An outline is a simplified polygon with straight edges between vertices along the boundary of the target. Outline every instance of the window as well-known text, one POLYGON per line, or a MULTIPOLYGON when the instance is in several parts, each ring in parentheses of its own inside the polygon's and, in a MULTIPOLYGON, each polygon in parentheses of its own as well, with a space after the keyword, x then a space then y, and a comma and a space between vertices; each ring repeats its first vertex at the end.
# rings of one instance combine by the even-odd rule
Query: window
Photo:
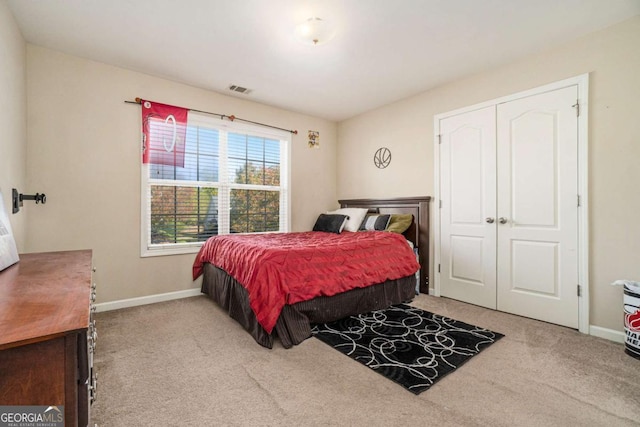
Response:
POLYGON ((187 127, 185 144, 184 167, 158 164, 142 164, 142 256, 161 255, 196 252, 205 240, 217 234, 243 233, 282 232, 289 230, 288 195, 289 152, 290 134, 225 121, 207 116, 190 113, 187 127))

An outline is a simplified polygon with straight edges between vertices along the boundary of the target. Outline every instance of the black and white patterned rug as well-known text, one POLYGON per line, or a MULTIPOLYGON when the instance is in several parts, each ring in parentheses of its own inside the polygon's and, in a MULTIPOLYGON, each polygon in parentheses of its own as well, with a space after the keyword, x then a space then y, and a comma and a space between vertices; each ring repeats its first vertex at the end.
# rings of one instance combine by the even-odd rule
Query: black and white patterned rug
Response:
POLYGON ((312 330, 314 336, 339 351, 401 385, 413 393, 418 394, 426 390, 443 377, 459 367, 473 356, 505 335, 435 314, 404 304, 400 304, 389 308, 346 318, 330 323, 315 325, 312 330))

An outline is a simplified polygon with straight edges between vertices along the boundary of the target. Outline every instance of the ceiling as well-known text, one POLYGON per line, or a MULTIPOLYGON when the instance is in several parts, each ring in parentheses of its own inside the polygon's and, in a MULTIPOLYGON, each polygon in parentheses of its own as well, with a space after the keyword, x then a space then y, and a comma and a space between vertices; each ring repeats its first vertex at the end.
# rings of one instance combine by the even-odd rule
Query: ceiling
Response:
POLYGON ((8 4, 25 38, 29 43, 233 96, 331 120, 340 121, 460 78, 492 68, 579 37, 640 14, 640 0, 238 0, 9 0, 8 4), (336 35, 329 43, 314 46, 302 44, 295 37, 295 26, 314 15, 334 25, 336 35), (231 84, 250 88, 250 94, 237 94, 227 89, 231 84))

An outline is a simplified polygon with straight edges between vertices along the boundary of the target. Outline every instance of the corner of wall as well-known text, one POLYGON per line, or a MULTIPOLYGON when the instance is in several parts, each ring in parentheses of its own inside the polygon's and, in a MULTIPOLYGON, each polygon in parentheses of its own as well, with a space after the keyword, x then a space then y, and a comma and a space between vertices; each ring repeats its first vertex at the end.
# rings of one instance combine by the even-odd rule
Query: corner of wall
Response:
POLYGON ((26 146, 27 142, 26 83, 26 43, 6 2, 0 2, 0 49, 3 53, 2 66, 0 66, 0 129, 0 189, 3 195, 3 201, 9 216, 13 232, 19 251, 23 252, 25 247, 27 224, 25 215, 11 214, 11 188, 16 188, 21 192, 26 182, 26 146))

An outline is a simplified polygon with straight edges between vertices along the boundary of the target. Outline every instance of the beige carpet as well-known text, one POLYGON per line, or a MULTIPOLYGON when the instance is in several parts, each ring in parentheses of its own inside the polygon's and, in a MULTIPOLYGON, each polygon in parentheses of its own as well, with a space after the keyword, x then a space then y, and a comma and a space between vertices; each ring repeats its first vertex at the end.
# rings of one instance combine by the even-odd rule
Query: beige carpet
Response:
POLYGON ((99 382, 97 401, 93 406, 92 421, 101 426, 394 426, 625 426, 640 425, 640 362, 623 353, 623 345, 584 335, 569 329, 493 311, 443 298, 420 296, 413 301, 414 306, 503 333, 506 337, 488 348, 419 396, 414 395, 393 382, 313 338, 287 351, 278 345, 272 350, 262 348, 212 301, 202 296, 181 300, 97 314, 99 336, 96 359, 99 382))

